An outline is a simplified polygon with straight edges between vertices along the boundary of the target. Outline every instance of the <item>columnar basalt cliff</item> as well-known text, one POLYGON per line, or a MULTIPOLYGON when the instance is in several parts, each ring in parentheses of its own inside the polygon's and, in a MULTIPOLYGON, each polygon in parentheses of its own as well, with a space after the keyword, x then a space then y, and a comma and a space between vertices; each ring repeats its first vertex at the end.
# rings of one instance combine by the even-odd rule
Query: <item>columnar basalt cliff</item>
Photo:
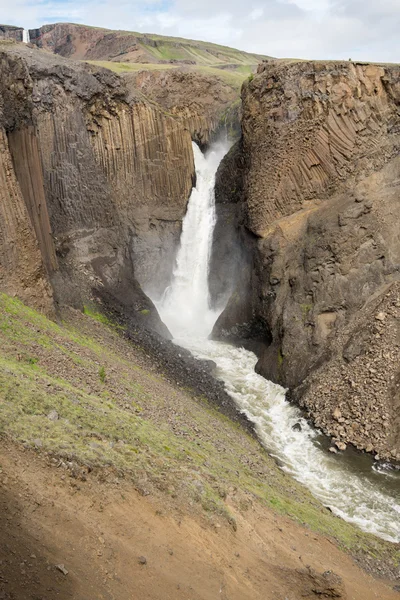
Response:
POLYGON ((227 273, 239 274, 238 285, 213 333, 219 337, 256 339, 259 355, 258 370, 265 376, 290 388, 293 395, 341 449, 348 442, 384 457, 400 458, 399 390, 399 339, 400 307, 398 287, 400 276, 400 242, 398 225, 400 218, 400 67, 345 63, 274 62, 260 65, 258 74, 243 87, 242 141, 226 158, 219 173, 217 192, 220 216, 214 248, 214 293, 223 287, 227 273), (236 248, 243 248, 241 265, 233 268, 228 256, 219 262, 220 247, 217 234, 229 220, 240 233, 236 248))
POLYGON ((1 203, 5 223, 11 222, 12 226, 1 228, 2 288, 11 289, 26 299, 31 292, 31 301, 39 306, 43 299, 40 290, 51 282, 57 302, 79 306, 90 297, 93 288, 105 289, 136 312, 142 320, 165 332, 151 303, 139 288, 155 281, 162 290, 168 280, 194 175, 194 168, 190 134, 181 123, 155 106, 135 97, 120 78, 107 70, 70 62, 50 54, 16 45, 1 51, 2 143, 3 190, 4 197, 1 203), (36 288, 31 282, 35 278, 41 282, 36 288))
POLYGON ((239 89, 237 83, 227 82, 215 75, 181 69, 173 69, 169 70, 145 70, 134 73, 128 73, 124 76, 128 86, 143 93, 145 97, 154 101, 161 106, 170 114, 179 119, 184 127, 190 131, 193 140, 203 148, 210 143, 213 133, 224 127, 228 133, 233 139, 239 137, 240 127, 239 117, 240 107, 239 89))

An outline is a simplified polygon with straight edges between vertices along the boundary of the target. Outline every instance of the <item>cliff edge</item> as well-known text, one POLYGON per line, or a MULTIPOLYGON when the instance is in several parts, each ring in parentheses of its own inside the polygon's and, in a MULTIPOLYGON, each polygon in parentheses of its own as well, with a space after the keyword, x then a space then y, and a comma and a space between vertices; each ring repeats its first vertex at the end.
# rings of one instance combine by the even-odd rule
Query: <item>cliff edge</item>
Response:
POLYGON ((47 311, 51 310, 53 293, 56 304, 80 306, 91 297, 94 289, 107 291, 136 314, 138 319, 166 334, 151 301, 142 293, 142 288, 153 284, 164 290, 167 284, 194 175, 194 166, 190 132, 175 118, 153 103, 148 102, 111 71, 87 64, 70 61, 28 46, 8 44, 0 47, 1 144, 2 192, 4 196, 0 205, 3 216, 0 244, 2 290, 18 295, 26 301, 47 311))

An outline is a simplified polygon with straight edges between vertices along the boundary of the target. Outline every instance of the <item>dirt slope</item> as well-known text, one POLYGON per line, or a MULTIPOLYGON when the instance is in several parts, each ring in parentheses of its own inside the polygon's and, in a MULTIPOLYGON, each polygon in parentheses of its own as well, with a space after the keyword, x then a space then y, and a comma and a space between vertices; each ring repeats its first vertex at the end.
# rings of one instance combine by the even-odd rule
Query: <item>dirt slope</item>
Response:
POLYGON ((85 482, 66 476, 63 468, 50 467, 45 460, 3 442, 0 446, 0 598, 22 600, 51 598, 85 600, 89 598, 129 600, 228 600, 298 600, 302 598, 345 598, 349 600, 397 600, 398 593, 364 573, 329 541, 302 528, 286 518, 277 516, 247 499, 248 510, 239 509, 246 499, 232 491, 227 500, 238 524, 236 533, 224 520, 206 521, 198 515, 190 514, 184 504, 173 505, 164 497, 143 497, 128 483, 111 472, 88 476, 85 482))

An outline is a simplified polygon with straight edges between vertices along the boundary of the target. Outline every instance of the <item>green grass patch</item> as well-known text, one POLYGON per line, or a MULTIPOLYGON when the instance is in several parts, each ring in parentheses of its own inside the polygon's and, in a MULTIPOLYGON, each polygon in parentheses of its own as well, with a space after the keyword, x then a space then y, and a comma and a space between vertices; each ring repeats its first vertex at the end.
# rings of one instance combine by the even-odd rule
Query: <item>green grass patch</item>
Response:
POLYGON ((118 74, 122 73, 135 72, 150 70, 165 70, 177 68, 177 66, 172 64, 170 65, 166 64, 148 63, 128 63, 124 62, 104 61, 82 61, 87 63, 108 69, 118 74))
MULTIPOLYGON (((185 69, 209 76, 211 75, 216 77, 221 81, 239 91, 241 86, 246 79, 255 67, 255 65, 235 65, 235 69, 229 70, 222 69, 212 64, 185 65, 185 69)), ((82 61, 97 66, 106 68, 118 74, 133 72, 148 71, 162 71, 174 69, 179 69, 181 65, 173 64, 143 63, 132 63, 108 61, 82 61)))

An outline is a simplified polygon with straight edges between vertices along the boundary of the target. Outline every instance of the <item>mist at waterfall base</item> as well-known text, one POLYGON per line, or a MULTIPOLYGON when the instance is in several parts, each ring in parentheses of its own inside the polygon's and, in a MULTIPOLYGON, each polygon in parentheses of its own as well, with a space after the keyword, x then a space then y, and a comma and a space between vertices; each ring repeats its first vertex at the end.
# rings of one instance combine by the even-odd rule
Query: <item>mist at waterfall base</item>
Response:
POLYGON ((286 402, 284 389, 255 373, 257 358, 251 351, 207 339, 222 309, 212 311, 209 301, 208 272, 215 221, 214 185, 218 165, 229 148, 227 142, 218 142, 204 156, 197 145, 193 144, 197 181, 190 197, 181 235, 181 241, 171 283, 160 301, 154 300, 160 315, 174 337, 174 342, 190 351, 198 358, 213 360, 217 366, 217 377, 223 380, 227 391, 238 407, 254 425, 260 441, 271 455, 276 458, 283 469, 310 490, 312 494, 337 515, 366 531, 392 542, 400 542, 400 521, 399 476, 392 471, 375 471, 369 459, 360 471, 360 462, 351 459, 349 453, 335 455, 327 452, 320 433, 309 425, 298 408, 286 402), (302 429, 292 428, 299 423, 302 429))

